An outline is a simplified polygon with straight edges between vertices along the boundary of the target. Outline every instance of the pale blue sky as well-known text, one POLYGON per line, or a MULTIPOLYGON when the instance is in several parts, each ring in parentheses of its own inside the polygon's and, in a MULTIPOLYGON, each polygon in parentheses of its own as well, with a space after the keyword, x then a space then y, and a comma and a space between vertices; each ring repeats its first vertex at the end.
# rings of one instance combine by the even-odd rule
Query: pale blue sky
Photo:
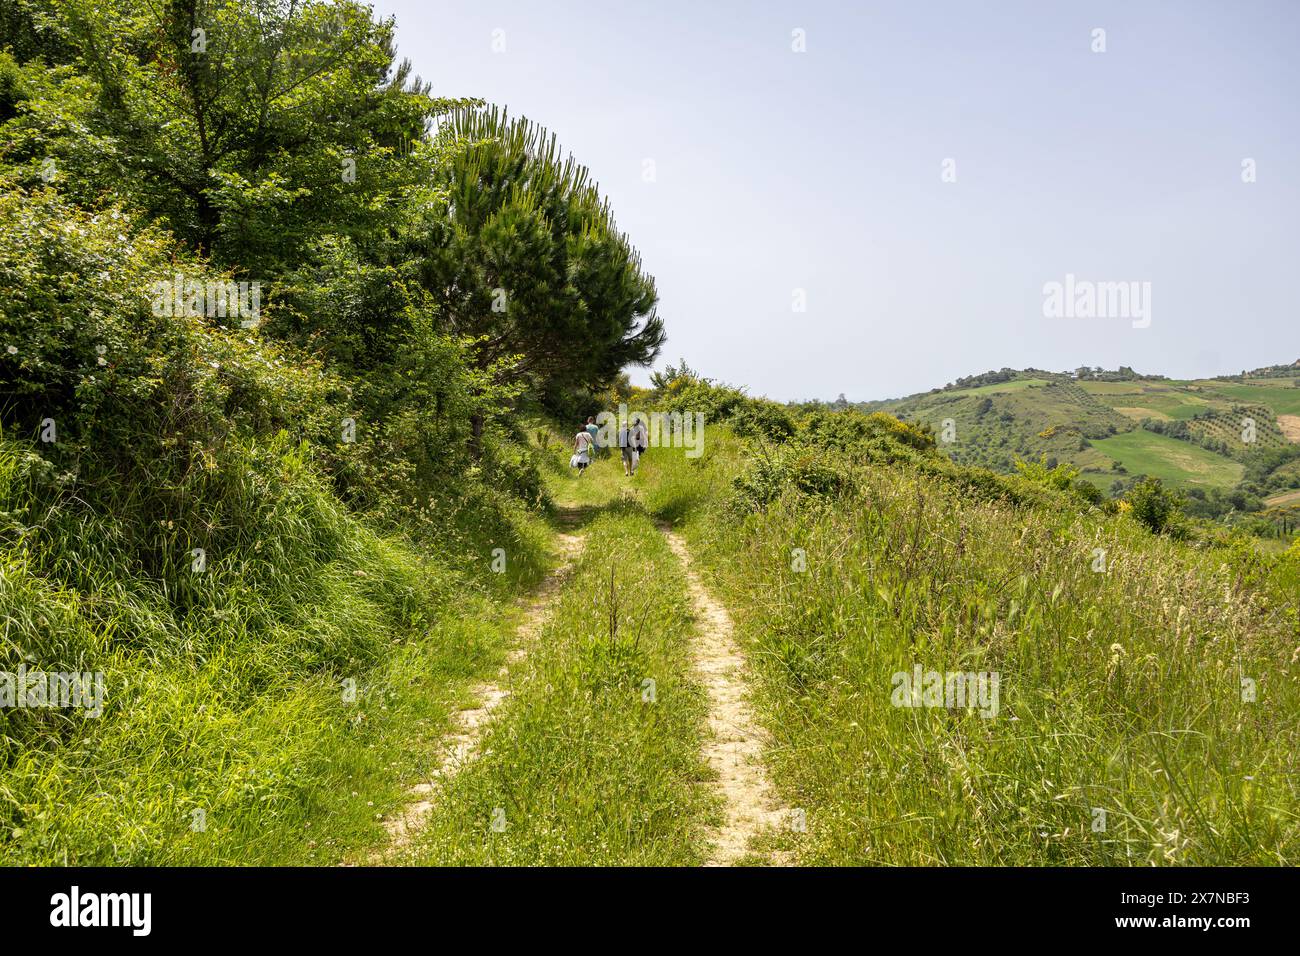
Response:
POLYGON ((658 366, 681 357, 707 375, 783 400, 846 394, 853 401, 902 395, 1001 366, 1065 369, 1085 364, 1187 376, 1217 374, 1299 358, 1300 148, 1300 3, 1255 0, 1084 2, 722 2, 595 2, 378 0, 376 11, 397 16, 399 50, 440 95, 479 96, 549 127, 597 179, 657 283, 669 339, 658 366), (1136 328, 1126 319, 1044 318, 1043 285, 1071 274, 1096 281, 1150 281, 1151 327, 1136 328), (1242 159, 1256 160, 1257 183, 1242 183, 1242 159), (1091 52, 1093 28, 1106 30, 1106 53, 1091 52), (955 159, 957 182, 940 181, 945 158, 955 159), (806 53, 790 50, 795 28, 806 32, 806 53), (806 290, 807 312, 791 311, 796 288, 806 290), (504 31, 505 52, 492 52, 496 29, 504 31), (654 161, 656 182, 642 179, 646 159, 654 161))

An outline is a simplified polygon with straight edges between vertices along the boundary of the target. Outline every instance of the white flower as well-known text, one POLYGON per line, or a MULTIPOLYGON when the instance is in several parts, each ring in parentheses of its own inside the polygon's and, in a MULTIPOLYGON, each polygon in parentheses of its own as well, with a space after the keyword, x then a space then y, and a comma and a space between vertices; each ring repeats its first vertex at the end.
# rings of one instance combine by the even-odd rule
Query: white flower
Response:
POLYGON ((13 345, 9 345, 6 350, 10 355, 14 355, 18 353, 17 347, 13 345))

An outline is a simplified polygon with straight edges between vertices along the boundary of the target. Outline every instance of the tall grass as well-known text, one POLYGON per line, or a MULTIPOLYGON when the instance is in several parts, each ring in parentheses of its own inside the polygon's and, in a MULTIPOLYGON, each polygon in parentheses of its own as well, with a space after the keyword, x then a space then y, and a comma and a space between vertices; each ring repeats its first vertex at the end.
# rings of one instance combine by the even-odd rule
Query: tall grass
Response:
POLYGON ((765 509, 740 516, 718 493, 739 470, 741 453, 722 431, 712 430, 704 465, 663 454, 650 502, 659 512, 689 512, 688 538, 711 570, 758 668, 758 711, 775 740, 769 756, 786 803, 807 810, 807 832, 778 837, 807 864, 1288 864, 1300 857, 1296 754, 1300 749, 1300 695, 1294 571, 1221 550, 1201 550, 1153 536, 1128 517, 1104 518, 1062 498, 1056 508, 983 501, 951 483, 923 478, 910 468, 841 464, 851 480, 844 493, 816 497, 788 489, 765 509), (999 672, 1002 708, 991 720, 972 711, 891 706, 892 676, 918 664, 927 670, 999 672), (1255 682, 1256 701, 1243 700, 1243 677, 1255 682), (1094 571, 1098 548, 1106 549, 1106 572, 1094 571), (794 548, 807 555, 801 572, 794 548))
POLYGON ((107 694, 102 717, 33 708, 0 710, 0 861, 11 864, 333 863, 349 848, 382 839, 378 817, 403 799, 406 783, 422 774, 468 684, 499 667, 509 623, 502 601, 538 578, 544 564, 545 532, 519 509, 463 506, 435 546, 433 529, 424 537, 384 533, 347 511, 299 448, 281 439, 226 450, 231 457, 184 500, 173 501, 178 485, 123 484, 97 503, 49 492, 39 456, 8 440, 0 448, 0 611, 0 667, 105 673, 107 694), (496 542, 510 547, 506 574, 492 574, 489 553, 496 542), (206 548, 206 568, 195 572, 193 547, 206 548))

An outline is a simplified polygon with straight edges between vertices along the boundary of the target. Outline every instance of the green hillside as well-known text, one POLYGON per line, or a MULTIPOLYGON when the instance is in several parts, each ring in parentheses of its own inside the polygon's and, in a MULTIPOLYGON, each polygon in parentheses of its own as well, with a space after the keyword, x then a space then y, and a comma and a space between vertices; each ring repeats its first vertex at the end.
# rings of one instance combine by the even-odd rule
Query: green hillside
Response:
POLYGON ((909 399, 872 404, 868 410, 883 410, 934 429, 941 448, 959 463, 981 465, 1006 472, 1013 470, 1015 458, 1038 458, 1041 454, 1101 470, 1109 467, 1111 462, 1091 450, 1090 442, 1132 428, 1132 422, 1067 379, 1026 374, 1023 378, 964 389, 946 390, 909 399))
POLYGON ((1289 385, 1285 386, 1259 380, 1249 380, 1243 383, 1229 382, 1214 382, 1196 383, 1197 387, 1204 387, 1208 392, 1246 403, 1267 405, 1275 414, 1300 415, 1300 376, 1289 385))
POLYGON ((1204 515, 1264 512, 1266 499, 1300 486, 1294 462, 1300 455, 1300 366, 1278 365, 1219 379, 1179 380, 1121 370, 1082 369, 1058 373, 1034 369, 982 373, 925 393, 861 405, 864 410, 882 410, 933 429, 940 450, 958 463, 983 466, 1006 474, 1014 471, 1017 459, 1067 463, 1079 469, 1090 483, 1117 495, 1145 474, 1190 492, 1204 515))
POLYGON ((1117 461, 1129 472, 1157 477, 1171 485, 1192 484, 1208 487, 1229 487, 1239 482, 1245 467, 1238 463, 1188 442, 1173 439, 1141 429, 1137 429, 1095 442, 1095 447, 1102 453, 1117 461))

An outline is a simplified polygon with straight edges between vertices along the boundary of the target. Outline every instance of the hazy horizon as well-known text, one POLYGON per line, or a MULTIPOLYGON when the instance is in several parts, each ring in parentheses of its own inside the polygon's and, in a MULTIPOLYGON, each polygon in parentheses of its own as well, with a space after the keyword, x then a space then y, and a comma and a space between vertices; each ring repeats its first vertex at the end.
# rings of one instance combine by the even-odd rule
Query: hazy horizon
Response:
MULTIPOLYGON (((656 368, 683 358, 705 375, 778 399, 881 400, 919 392, 989 369, 1128 365, 1143 373, 1195 379, 1296 360, 1290 277, 1299 251, 1300 192, 1286 170, 1300 168, 1294 93, 1300 73, 1292 49, 1300 8, 1270 1, 1232 6, 1098 3, 1064 9, 1017 1, 978 9, 957 3, 641 4, 420 3, 383 0, 375 10, 397 16, 397 47, 438 95, 479 97, 545 125, 592 173, 657 283, 668 340, 656 368), (1147 324, 1125 318, 1045 318, 1044 285, 1071 275, 1094 283, 1148 283, 1147 324), (793 311, 801 289, 807 311, 793 311)), ((632 369, 633 381, 646 383, 649 370, 632 369)))

